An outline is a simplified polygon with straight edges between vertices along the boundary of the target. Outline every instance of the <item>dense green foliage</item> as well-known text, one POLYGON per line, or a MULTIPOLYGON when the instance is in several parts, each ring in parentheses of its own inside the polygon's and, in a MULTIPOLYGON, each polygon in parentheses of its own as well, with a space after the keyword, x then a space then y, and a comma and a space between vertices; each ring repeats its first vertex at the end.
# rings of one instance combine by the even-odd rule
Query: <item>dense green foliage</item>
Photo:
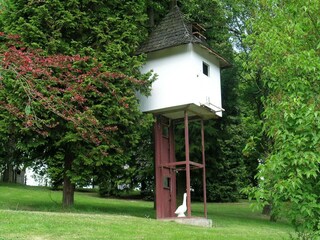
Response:
POLYGON ((135 91, 146 89, 148 82, 109 72, 103 72, 103 67, 91 59, 86 57, 57 55, 44 56, 41 52, 23 47, 22 43, 11 40, 17 36, 2 34, 3 46, 0 52, 2 57, 1 68, 0 96, 1 112, 4 116, 1 122, 4 146, 11 140, 9 130, 17 131, 11 135, 24 139, 14 146, 12 144, 8 146, 33 160, 33 164, 47 165, 52 176, 62 173, 64 178, 64 190, 67 186, 66 179, 73 184, 85 184, 94 176, 100 178, 106 176, 99 171, 108 166, 122 166, 130 154, 123 154, 125 146, 133 146, 137 144, 140 138, 140 133, 149 122, 138 109, 138 102, 135 96, 135 91))
MULTIPOLYGON (((226 18, 233 13, 230 9, 237 2, 209 1, 197 1, 190 0, 182 2, 182 9, 190 19, 203 25, 206 29, 205 35, 210 46, 228 59, 233 66, 230 68, 221 70, 222 105, 225 110, 221 119, 206 121, 205 126, 206 152, 207 170, 207 195, 209 201, 237 201, 240 197, 240 189, 248 184, 255 174, 255 171, 250 171, 257 166, 257 161, 247 161, 242 152, 245 146, 247 138, 249 138, 248 129, 243 123, 241 116, 247 109, 242 107, 244 105, 239 98, 239 88, 240 80, 235 53, 229 40, 232 35, 229 30, 234 28, 232 22, 233 18, 226 18)), ((199 125, 191 126, 191 139, 200 139, 200 132, 199 125)), ((192 159, 199 159, 201 155, 200 149, 191 148, 192 159)), ((200 173, 193 183, 196 189, 201 189, 201 175, 200 173)), ((235 11, 234 18, 241 17, 235 11)), ((200 190, 199 196, 202 195, 200 190)))
POLYGON ((133 54, 146 35, 146 30, 142 25, 146 19, 144 0, 134 1, 102 1, 90 0, 88 1, 76 0, 66 2, 61 0, 45 1, 36 1, 18 0, 13 2, 11 8, 8 8, 1 17, 4 27, 4 31, 12 33, 19 34, 25 42, 36 48, 40 48, 45 50, 50 54, 56 53, 73 55, 77 54, 97 57, 109 71, 115 71, 125 73, 130 75, 134 74, 138 74, 138 68, 141 64, 142 57, 133 54))
POLYGON ((268 139, 262 131, 262 125, 263 119, 262 115, 263 109, 262 98, 267 95, 267 90, 262 83, 260 69, 256 69, 256 71, 248 71, 250 47, 246 41, 247 37, 252 33, 252 26, 248 19, 254 19, 255 3, 251 1, 236 1, 230 0, 225 2, 225 7, 227 11, 228 24, 230 33, 230 40, 234 49, 234 64, 233 69, 234 73, 232 77, 237 83, 234 93, 236 95, 233 101, 226 102, 226 104, 230 104, 237 113, 240 118, 238 118, 239 123, 237 128, 242 129, 242 136, 246 142, 246 146, 243 150, 243 161, 244 161, 247 173, 247 179, 251 185, 257 186, 257 180, 254 178, 257 173, 257 167, 261 158, 263 158, 268 149, 269 143, 268 139))
POLYGON ((269 203, 273 206, 274 214, 287 217, 300 233, 303 239, 313 239, 320 236, 320 210, 319 191, 320 181, 319 176, 320 157, 319 153, 320 145, 319 78, 320 67, 319 34, 320 24, 319 19, 320 1, 269 1, 260 1, 257 9, 253 26, 253 34, 249 37, 249 42, 252 49, 250 56, 251 60, 249 69, 253 72, 261 68, 261 77, 264 85, 268 90, 268 94, 263 100, 265 109, 263 113, 265 134, 272 140, 272 146, 260 169, 258 176, 260 187, 255 189, 254 197, 263 205, 269 203))
MULTIPOLYGON (((3 29, 20 34, 29 45, 42 48, 48 53, 83 54, 97 57, 107 70, 120 71, 134 76, 138 76, 138 68, 142 63, 143 58, 133 54, 140 42, 145 39, 147 31, 146 14, 152 10, 155 25, 168 12, 172 1, 165 0, 161 1, 116 1, 105 3, 94 1, 74 1, 67 3, 57 0, 48 2, 26 1, 13 1, 11 6, 6 6, 7 11, 2 16, 3 29)), ((206 145, 208 181, 208 198, 212 201, 236 201, 239 197, 239 189, 247 183, 247 178, 253 179, 256 162, 246 162, 242 154, 242 150, 248 137, 247 130, 240 118, 239 104, 237 92, 239 81, 237 77, 237 72, 235 68, 222 71, 222 78, 223 105, 226 110, 223 118, 218 121, 207 121, 206 126, 206 145)), ((132 151, 126 148, 127 160, 132 153, 134 157, 127 163, 129 167, 125 172, 122 165, 102 166, 93 173, 88 167, 82 169, 82 176, 77 177, 77 184, 84 185, 92 180, 96 183, 103 182, 102 194, 116 194, 115 186, 122 184, 128 184, 132 187, 139 186, 140 182, 150 191, 152 187, 152 175, 153 167, 152 162, 151 141, 147 139, 141 147, 132 151)), ((215 49, 233 62, 234 57, 231 45, 228 40, 230 36, 229 29, 231 21, 224 16, 231 14, 226 10, 228 5, 221 2, 208 0, 200 2, 189 0, 177 3, 189 20, 203 24, 207 30, 206 34, 208 43, 215 49)), ((54 157, 50 161, 49 174, 57 185, 61 184, 63 163, 60 159, 64 156, 59 154, 58 158, 54 157)), ((191 137, 195 139, 200 137, 199 125, 191 126, 191 137)), ((200 157, 197 147, 192 147, 191 152, 195 159, 200 157)), ((201 184, 201 174, 198 174, 193 185, 201 184)), ((36 166, 42 166, 42 162, 38 161, 36 166)), ((200 190, 197 195, 202 195, 200 190)), ((199 185, 198 189, 202 189, 199 185)))
MULTIPOLYGON (((149 117, 138 112, 138 104, 133 91, 139 89, 147 94, 149 83, 135 85, 134 78, 145 80, 149 77, 140 75, 139 68, 144 62, 144 55, 138 56, 134 54, 147 35, 169 10, 174 1, 130 0, 99 1, 95 0, 50 1, 2 0, 0 4, 0 30, 20 35, 28 47, 20 46, 14 50, 21 51, 20 60, 12 59, 9 65, 3 60, 1 71, 0 100, 2 104, 0 114, 0 171, 9 164, 16 166, 33 164, 35 168, 48 167, 49 176, 59 186, 66 172, 73 184, 84 185, 89 183, 100 184, 101 195, 118 194, 117 186, 121 185, 125 188, 140 187, 152 195, 153 175, 152 143, 149 117), (92 75, 79 86, 70 80, 82 75, 74 69, 93 73, 98 61, 100 73, 110 71, 124 74, 109 75, 103 80, 110 84, 106 89, 92 75), (42 71, 53 69, 54 77, 65 77, 65 83, 58 83, 48 75, 31 70, 19 73, 29 53, 36 68, 42 71), (59 108, 43 108, 49 101, 35 101, 30 94, 30 89, 36 90, 49 99, 49 94, 53 95, 51 105, 59 108), (117 131, 109 131, 105 143, 92 119, 98 119, 100 124, 113 127, 117 126, 117 131), (58 114, 61 108, 72 105, 80 118, 58 114), (98 97, 92 92, 83 90, 91 84, 107 95, 98 97), (41 65, 36 59, 57 61, 58 65, 41 65), (82 111, 83 99, 94 112, 82 111), (66 169, 66 158, 73 158, 71 169, 66 169), (47 88, 66 90, 64 95, 47 88), (65 55, 78 55, 72 61, 65 55), (81 128, 75 128, 75 122, 80 123, 81 128), (59 101, 68 103, 59 107, 59 101), (35 86, 25 80, 30 78, 35 86), (84 137, 86 130, 91 137, 84 137), (42 49, 41 54, 33 49, 42 49), (17 68, 11 67, 14 60, 17 68), (82 58, 87 55, 94 58, 82 58), (108 152, 108 157, 101 154, 108 152), (70 91, 69 86, 76 90, 70 91)), ((202 24, 206 29, 207 42, 233 64, 232 68, 222 70, 222 82, 223 118, 205 123, 208 201, 236 201, 241 197, 240 189, 250 184, 256 187, 250 196, 258 200, 260 207, 270 203, 273 208, 273 216, 286 216, 304 238, 313 238, 320 232, 319 173, 319 148, 320 144, 319 113, 319 24, 318 15, 320 8, 318 1, 290 1, 260 0, 254 1, 187 0, 178 1, 178 5, 189 20, 202 24)), ((200 125, 193 122, 190 126, 191 158, 195 161, 201 161, 200 125)), ((202 175, 196 171, 192 177, 195 198, 202 195, 202 175)), ((183 159, 184 140, 178 126, 176 137, 177 159, 183 159)), ((2 45, 2 55, 14 51, 7 45, 2 45)), ((10 34, 12 42, 18 37, 10 34)), ((5 39, 0 35, 3 44, 5 39)))
MULTIPOLYGON (((33 48, 41 48, 48 54, 80 54, 97 58, 104 70, 124 73, 141 78, 138 70, 143 62, 143 56, 134 55, 135 50, 144 38, 147 32, 143 24, 146 18, 144 1, 109 2, 91 1, 74 1, 66 3, 65 1, 11 1, 6 1, 3 14, 1 14, 1 25, 4 31, 19 34, 26 43, 33 48)), ((134 93, 134 88, 117 80, 112 83, 115 89, 130 101, 136 102, 132 107, 133 112, 129 111, 108 116, 120 116, 126 122, 120 130, 111 138, 113 143, 109 142, 110 146, 126 146, 126 151, 119 156, 113 155, 112 161, 117 164, 111 171, 110 164, 95 170, 96 166, 103 165, 100 160, 96 159, 97 155, 88 155, 77 164, 73 163, 73 170, 78 169, 73 175, 73 182, 81 185, 85 185, 93 180, 97 182, 103 182, 105 177, 114 174, 114 170, 128 160, 135 142, 139 138, 140 132, 128 126, 132 120, 126 119, 125 115, 135 118, 138 110, 134 93), (127 137, 116 137, 117 134, 127 137), (128 131, 133 130, 131 135, 128 131)), ((32 162, 37 167, 44 165, 48 167, 48 172, 55 184, 61 184, 64 166, 65 150, 60 150, 54 143, 58 142, 62 147, 63 143, 57 139, 45 140, 37 139, 34 144, 42 146, 45 142, 49 149, 45 150, 46 156, 32 162)), ((77 153, 86 152, 89 146, 77 143, 73 143, 71 148, 77 153)), ((104 105, 108 110, 104 114, 118 108, 118 100, 104 105)), ((7 142, 3 142, 2 146, 17 152, 22 147, 10 146, 7 142)), ((66 134, 68 142, 74 142, 73 132, 66 134)), ((144 115, 139 115, 139 119, 148 123, 148 117, 144 115)), ((57 135, 64 135, 65 130, 61 129, 59 133, 55 128, 57 135)), ((8 132, 4 132, 4 136, 10 136, 10 140, 14 134, 9 135, 8 132)), ((3 158, 8 162, 8 155, 4 154, 3 158)), ((19 145, 25 145, 29 143, 24 141, 19 145)), ((8 129, 7 125, 3 125, 4 129, 8 129)), ((2 153, 8 153, 10 151, 2 151, 2 153)), ((143 92, 147 88, 145 84, 143 92)))

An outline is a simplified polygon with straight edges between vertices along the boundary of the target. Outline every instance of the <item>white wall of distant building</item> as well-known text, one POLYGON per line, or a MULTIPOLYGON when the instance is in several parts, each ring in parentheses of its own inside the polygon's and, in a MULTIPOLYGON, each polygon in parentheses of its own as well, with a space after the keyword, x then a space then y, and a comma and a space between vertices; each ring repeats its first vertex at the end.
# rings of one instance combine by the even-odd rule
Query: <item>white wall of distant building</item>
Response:
POLYGON ((26 171, 25 175, 26 185, 33 186, 47 186, 48 182, 48 178, 45 174, 45 176, 42 176, 34 172, 31 168, 27 168, 26 171))

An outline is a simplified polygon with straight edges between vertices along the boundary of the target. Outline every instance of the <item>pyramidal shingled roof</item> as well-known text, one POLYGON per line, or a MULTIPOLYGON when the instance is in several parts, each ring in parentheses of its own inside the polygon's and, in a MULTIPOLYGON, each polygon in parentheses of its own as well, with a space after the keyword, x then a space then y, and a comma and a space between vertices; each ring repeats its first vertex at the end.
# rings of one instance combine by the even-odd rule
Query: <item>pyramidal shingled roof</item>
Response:
POLYGON ((137 54, 147 53, 167 48, 190 43, 194 43, 202 45, 205 48, 211 53, 215 55, 220 61, 221 67, 225 67, 230 65, 225 59, 209 47, 207 43, 193 34, 192 31, 192 25, 186 21, 183 14, 180 10, 178 6, 175 6, 154 29, 145 43, 138 49, 137 54))
POLYGON ((151 33, 147 41, 140 47, 139 52, 142 53, 146 53, 162 49, 179 45, 184 44, 195 42, 201 43, 202 41, 193 35, 191 31, 191 26, 185 22, 184 17, 179 8, 176 5, 164 18, 159 24, 151 33))

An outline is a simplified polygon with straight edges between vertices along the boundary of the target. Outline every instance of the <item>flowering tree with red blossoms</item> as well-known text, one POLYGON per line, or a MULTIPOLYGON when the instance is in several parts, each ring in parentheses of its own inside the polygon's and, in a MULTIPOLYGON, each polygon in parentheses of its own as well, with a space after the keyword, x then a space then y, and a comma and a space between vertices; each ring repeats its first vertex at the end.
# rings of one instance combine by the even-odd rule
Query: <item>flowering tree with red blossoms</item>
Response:
POLYGON ((119 157, 124 146, 131 146, 137 144, 139 140, 138 130, 149 125, 149 119, 145 118, 138 109, 138 102, 135 96, 136 91, 147 92, 150 85, 148 79, 140 80, 126 76, 122 74, 103 71, 103 67, 98 64, 96 60, 88 57, 57 55, 45 56, 41 50, 28 48, 20 41, 19 36, 0 33, 0 113, 2 117, 1 134, 6 137, 15 135, 15 139, 19 139, 21 152, 25 155, 34 152, 37 159, 50 165, 56 159, 63 160, 64 178, 63 206, 69 206, 73 204, 73 193, 75 183, 85 177, 90 176, 96 167, 104 165, 112 165, 115 161, 119 164, 123 164, 123 159, 119 157))

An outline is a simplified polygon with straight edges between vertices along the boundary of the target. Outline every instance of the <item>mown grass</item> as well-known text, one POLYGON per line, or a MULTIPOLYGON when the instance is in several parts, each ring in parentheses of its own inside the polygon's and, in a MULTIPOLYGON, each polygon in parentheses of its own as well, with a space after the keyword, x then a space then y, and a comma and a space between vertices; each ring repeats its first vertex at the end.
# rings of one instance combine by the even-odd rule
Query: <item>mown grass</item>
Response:
MULTIPOLYGON (((258 212, 252 212, 249 207, 249 203, 245 201, 237 203, 208 203, 208 217, 213 220, 214 228, 205 228, 178 224, 171 222, 163 222, 154 219, 155 215, 153 208, 153 202, 134 200, 127 200, 99 198, 96 193, 89 193, 77 192, 75 196, 75 206, 68 210, 61 208, 61 192, 51 191, 47 188, 29 187, 18 185, 8 185, 0 184, 0 240, 19 239, 132 239, 215 239, 219 240, 248 239, 288 239, 292 229, 284 220, 276 223, 271 222, 258 212)), ((193 215, 202 215, 202 203, 194 203, 192 207, 193 215)))

